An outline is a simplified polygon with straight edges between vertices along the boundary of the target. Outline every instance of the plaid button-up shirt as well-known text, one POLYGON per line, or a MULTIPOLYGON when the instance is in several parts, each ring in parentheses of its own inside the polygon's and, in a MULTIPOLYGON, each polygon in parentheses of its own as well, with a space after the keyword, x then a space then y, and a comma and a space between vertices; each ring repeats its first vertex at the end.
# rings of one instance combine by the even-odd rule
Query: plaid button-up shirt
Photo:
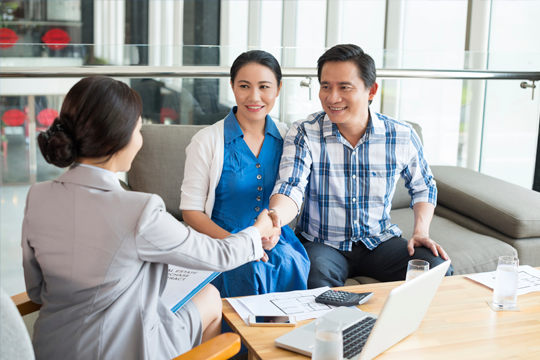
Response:
POLYGON ((381 243, 395 236, 399 236, 403 233, 390 219, 391 204, 399 176, 403 177, 411 199, 410 207, 419 202, 436 204, 437 188, 430 169, 424 158, 422 145, 416 133, 410 125, 387 117, 370 110, 370 119, 365 133, 356 146, 352 146, 340 133, 336 125, 332 123, 324 111, 312 114, 307 119, 295 122, 286 136, 277 182, 272 194, 278 193, 290 197, 301 210, 305 195, 304 210, 297 224, 307 240, 324 243, 341 251, 351 251, 353 243, 360 241, 369 249, 374 249, 381 243))

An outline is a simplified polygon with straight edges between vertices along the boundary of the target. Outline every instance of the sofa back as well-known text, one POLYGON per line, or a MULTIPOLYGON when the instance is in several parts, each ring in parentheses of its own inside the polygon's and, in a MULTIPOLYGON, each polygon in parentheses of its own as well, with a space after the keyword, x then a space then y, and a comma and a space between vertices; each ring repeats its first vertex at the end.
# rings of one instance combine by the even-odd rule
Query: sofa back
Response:
MULTIPOLYGON (((192 137, 206 125, 143 125, 141 132, 143 137, 143 145, 133 162, 131 169, 127 175, 128 183, 132 190, 137 191, 157 194, 164 200, 167 211, 178 219, 182 221, 182 213, 179 207, 182 181, 184 176, 184 165, 186 157, 185 149, 190 143, 192 137)), ((410 197, 402 179, 400 179, 394 196, 392 208, 395 209, 408 207, 410 203, 410 197)), ((421 128, 416 123, 410 123, 414 128, 422 141, 421 128)))
POLYGON ((128 183, 132 190, 156 194, 162 197, 165 203, 167 211, 178 219, 182 221, 182 213, 179 208, 180 202, 181 187, 184 175, 184 166, 186 158, 186 148, 190 143, 193 136, 206 125, 143 125, 141 131, 143 139, 143 146, 135 158, 127 175, 128 183))

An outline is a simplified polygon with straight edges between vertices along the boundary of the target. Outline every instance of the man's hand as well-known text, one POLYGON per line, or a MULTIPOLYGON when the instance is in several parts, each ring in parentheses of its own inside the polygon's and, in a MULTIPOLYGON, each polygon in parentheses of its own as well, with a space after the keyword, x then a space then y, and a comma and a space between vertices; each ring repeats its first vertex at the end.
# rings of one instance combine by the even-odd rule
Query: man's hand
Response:
POLYGON ((268 214, 268 210, 264 209, 258 217, 254 225, 254 226, 258 228, 261 235, 261 240, 263 249, 267 250, 271 250, 276 245, 279 240, 281 229, 273 226, 273 221, 268 214))
POLYGON ((270 239, 280 234, 280 229, 276 229, 273 225, 272 220, 268 215, 268 210, 264 209, 259 215, 254 225, 253 226, 257 228, 262 238, 270 239))
POLYGON ((268 250, 273 249, 278 242, 280 237, 281 231, 281 221, 275 210, 271 209, 268 211, 268 215, 272 221, 273 227, 274 235, 270 237, 262 237, 262 243, 263 249, 268 250))
POLYGON ((435 207, 433 204, 425 202, 418 202, 413 207, 415 223, 414 224, 414 230, 412 238, 408 242, 407 248, 410 256, 414 255, 414 247, 418 247, 423 246, 429 248, 435 256, 440 256, 445 260, 449 260, 448 256, 441 246, 433 241, 429 236, 429 228, 433 215, 435 207))
POLYGON ((279 229, 280 233, 281 233, 281 220, 276 210, 273 209, 269 209, 268 214, 268 216, 272 219, 273 227, 279 229))
POLYGON ((408 242, 407 248, 410 256, 413 256, 414 252, 414 248, 417 247, 423 246, 428 248, 432 251, 435 256, 441 255, 444 260, 450 259, 442 247, 442 246, 434 242, 434 241, 428 237, 430 236, 415 234, 408 242))

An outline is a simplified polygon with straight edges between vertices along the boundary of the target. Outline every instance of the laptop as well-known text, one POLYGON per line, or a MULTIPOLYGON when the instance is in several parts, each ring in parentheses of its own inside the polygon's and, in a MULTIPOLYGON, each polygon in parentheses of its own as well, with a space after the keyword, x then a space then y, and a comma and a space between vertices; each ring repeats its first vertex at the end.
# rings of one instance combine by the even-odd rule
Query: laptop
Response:
MULTIPOLYGON (((342 323, 343 331, 344 359, 363 360, 368 360, 372 359, 414 332, 419 326, 436 292, 450 265, 450 259, 440 265, 392 290, 389 295, 381 311, 379 316, 361 311, 355 307, 340 307, 333 310, 322 317, 338 323, 342 323)), ((306 355, 311 357, 315 342, 315 336, 316 320, 312 322, 275 339, 276 346, 306 355)))

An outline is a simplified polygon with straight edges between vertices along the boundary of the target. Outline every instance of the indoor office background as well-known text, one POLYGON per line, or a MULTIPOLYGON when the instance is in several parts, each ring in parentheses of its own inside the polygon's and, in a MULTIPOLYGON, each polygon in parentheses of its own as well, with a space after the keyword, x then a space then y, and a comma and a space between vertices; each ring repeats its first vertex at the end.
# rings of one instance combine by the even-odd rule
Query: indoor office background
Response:
MULTIPOLYGON (((386 0, 277 0, 91 1, 0 1, 0 73, 12 67, 40 68, 44 74, 57 68, 68 69, 84 65, 141 68, 179 66, 229 67, 239 54, 250 49, 262 49, 273 53, 285 69, 313 68, 325 49, 339 43, 353 43, 359 45, 374 58, 378 69, 461 70, 485 70, 511 72, 532 72, 540 70, 540 44, 537 40, 537 20, 540 15, 540 1, 464 0, 448 1, 386 0)), ((540 92, 519 85, 526 80, 481 80, 401 78, 379 78, 379 92, 371 106, 377 111, 398 119, 415 122, 422 126, 426 157, 430 164, 466 167, 525 187, 540 190, 540 166, 536 166, 538 158, 540 92)), ((78 78, 16 78, 0 77, 0 103, 2 154, 1 175, 1 262, 0 285, 11 295, 24 291, 20 234, 26 195, 31 183, 53 179, 63 172, 44 161, 36 145, 36 133, 47 128, 60 108, 64 96, 78 78)), ((141 77, 134 78, 119 77, 142 95, 144 122, 158 124, 211 124, 223 118, 235 103, 227 77, 141 77)), ((318 98, 318 81, 314 76, 308 88, 306 77, 285 77, 280 99, 270 115, 289 124, 321 108, 318 98)))

